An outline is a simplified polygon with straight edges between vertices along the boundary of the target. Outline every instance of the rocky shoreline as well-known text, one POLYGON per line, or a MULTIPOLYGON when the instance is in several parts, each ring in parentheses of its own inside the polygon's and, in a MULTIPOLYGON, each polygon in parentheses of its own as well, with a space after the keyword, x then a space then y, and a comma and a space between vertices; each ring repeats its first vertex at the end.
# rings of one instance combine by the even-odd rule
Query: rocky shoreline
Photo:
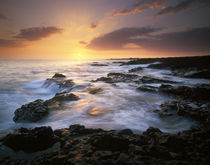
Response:
MULTIPOLYGON (((157 128, 150 127, 144 132, 140 134, 134 134, 131 129, 117 130, 90 129, 78 124, 69 126, 69 128, 58 129, 53 131, 51 127, 37 127, 33 129, 21 128, 12 133, 7 135, 0 140, 0 160, 0 164, 57 164, 123 164, 172 165, 198 165, 208 165, 210 162, 210 84, 198 84, 195 86, 187 86, 173 80, 142 75, 137 74, 144 69, 138 66, 126 72, 112 72, 107 74, 107 77, 101 77, 91 82, 100 82, 100 81, 114 85, 121 82, 135 84, 137 91, 156 93, 174 98, 174 101, 168 101, 162 104, 159 109, 153 109, 152 111, 158 114, 162 119, 177 115, 189 118, 196 121, 198 124, 189 130, 173 134, 163 132, 157 128), (19 158, 5 153, 11 149, 16 153, 22 152, 23 157, 19 158), (38 155, 28 160, 27 155, 38 155), (161 86, 152 86, 157 83, 161 86), (2 152, 5 156, 1 156, 2 152), (59 147, 54 148, 55 145, 59 147)), ((58 93, 52 98, 48 100, 36 100, 22 106, 15 111, 15 115, 13 119, 16 122, 36 122, 42 119, 53 110, 57 110, 62 106, 63 102, 76 101, 81 99, 70 91, 74 88, 74 82, 61 74, 56 73, 53 77, 45 81, 44 86, 47 86, 53 83, 57 84, 61 89, 66 89, 64 92, 58 93)), ((202 57, 171 58, 149 59, 132 59, 127 62, 121 62, 121 66, 143 64, 148 64, 148 68, 171 69, 171 74, 178 76, 185 77, 204 78, 208 79, 210 67, 206 61, 210 56, 202 57)), ((96 95, 103 92, 103 88, 90 88, 89 93, 96 95)), ((105 64, 93 63, 92 66, 99 67, 108 67, 105 64)))

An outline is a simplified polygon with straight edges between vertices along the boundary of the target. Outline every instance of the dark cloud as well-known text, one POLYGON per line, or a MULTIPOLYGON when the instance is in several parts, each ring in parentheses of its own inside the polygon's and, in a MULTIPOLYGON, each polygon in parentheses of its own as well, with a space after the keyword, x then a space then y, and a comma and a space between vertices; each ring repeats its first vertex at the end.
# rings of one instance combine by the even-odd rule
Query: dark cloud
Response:
POLYGON ((129 43, 129 41, 132 37, 145 36, 149 35, 150 34, 159 30, 160 29, 156 29, 150 28, 141 27, 139 28, 124 28, 114 31, 110 33, 105 34, 94 39, 87 45, 87 48, 96 49, 120 49, 125 45, 123 44, 129 43))
POLYGON ((98 24, 94 23, 91 23, 89 26, 90 29, 94 29, 98 27, 98 24))
POLYGON ((9 19, 4 15, 5 14, 0 13, 0 21, 1 19, 4 20, 9 19))
POLYGON ((153 16, 160 16, 168 14, 175 14, 175 13, 183 11, 189 9, 196 8, 208 5, 210 4, 210 0, 185 0, 183 1, 182 1, 173 6, 169 6, 165 8, 164 8, 161 10, 156 14, 153 16))
POLYGON ((111 16, 126 15, 130 15, 140 13, 149 9, 157 9, 165 7, 166 3, 165 0, 141 0, 137 1, 130 9, 125 9, 117 11, 115 10, 111 15, 111 16))
POLYGON ((186 52, 198 51, 203 52, 210 52, 210 27, 204 27, 202 28, 196 28, 179 32, 176 32, 157 34, 152 33, 158 30, 157 29, 137 28, 128 28, 120 29, 110 33, 104 35, 97 38, 93 39, 87 47, 93 49, 106 50, 121 49, 125 49, 126 47, 125 46, 130 44, 135 45, 136 45, 135 50, 137 46, 142 49, 153 50, 165 51, 186 52))
POLYGON ((24 45, 16 40, 10 40, 4 39, 0 39, 0 47, 5 47, 10 48, 24 46, 24 45))
POLYGON ((80 44, 86 45, 88 43, 84 41, 79 41, 80 44))
POLYGON ((194 8, 205 7, 205 6, 210 4, 210 0, 187 0, 177 1, 177 3, 175 5, 171 6, 170 7, 168 1, 164 0, 138 0, 130 9, 116 10, 111 14, 111 16, 126 15, 130 15, 140 13, 149 9, 157 9, 161 10, 154 15, 155 17, 169 14, 173 14, 186 10, 194 8))
POLYGON ((48 37, 53 34, 60 33, 62 32, 62 29, 52 26, 47 26, 49 27, 36 27, 21 29, 19 33, 15 36, 13 37, 15 38, 27 40, 31 41, 40 40, 44 38, 48 37))

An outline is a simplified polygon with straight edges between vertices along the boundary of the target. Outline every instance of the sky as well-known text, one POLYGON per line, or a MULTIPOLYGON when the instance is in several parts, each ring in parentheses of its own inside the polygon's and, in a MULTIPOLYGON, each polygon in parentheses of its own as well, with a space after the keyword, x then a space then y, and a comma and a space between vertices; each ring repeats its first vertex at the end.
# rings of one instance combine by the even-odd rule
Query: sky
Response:
POLYGON ((184 56, 206 55, 210 54, 210 23, 209 19, 210 13, 210 0, 0 0, 0 59, 86 59, 144 57, 161 57, 184 56))

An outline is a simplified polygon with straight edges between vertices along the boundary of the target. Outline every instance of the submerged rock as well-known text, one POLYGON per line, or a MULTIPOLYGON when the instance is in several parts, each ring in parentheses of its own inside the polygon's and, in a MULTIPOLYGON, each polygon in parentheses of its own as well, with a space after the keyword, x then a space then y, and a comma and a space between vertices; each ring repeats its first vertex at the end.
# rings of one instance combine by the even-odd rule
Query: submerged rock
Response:
POLYGON ((157 92, 157 88, 153 86, 145 85, 141 86, 136 89, 139 90, 146 92, 157 92))
POLYGON ((39 151, 44 150, 50 147, 57 141, 54 135, 54 133, 51 127, 36 127, 38 128, 30 129, 22 128, 17 130, 16 132, 12 134, 8 134, 2 141, 3 145, 4 145, 11 148, 15 151, 19 151, 21 150, 25 152, 35 152, 39 151))
POLYGON ((14 113, 15 115, 13 119, 16 122, 27 121, 31 122, 35 122, 40 120, 45 116, 47 115, 49 110, 47 106, 46 106, 44 101, 40 99, 36 100, 30 103, 26 104, 22 106, 16 110, 15 111, 14 113))
POLYGON ((71 91, 72 87, 73 89, 74 83, 71 79, 66 79, 66 76, 62 74, 56 73, 53 77, 48 79, 44 82, 44 86, 48 87, 49 86, 53 84, 59 85, 57 86, 60 88, 62 88, 67 90, 68 92, 71 91))
POLYGON ((89 91, 90 94, 96 94, 104 92, 103 91, 103 89, 101 88, 91 88, 89 91))
POLYGON ((94 64, 91 64, 91 66, 109 66, 106 64, 96 63, 92 63, 94 64))
POLYGON ((141 67, 137 67, 132 69, 131 69, 127 72, 138 72, 143 70, 143 68, 141 67))

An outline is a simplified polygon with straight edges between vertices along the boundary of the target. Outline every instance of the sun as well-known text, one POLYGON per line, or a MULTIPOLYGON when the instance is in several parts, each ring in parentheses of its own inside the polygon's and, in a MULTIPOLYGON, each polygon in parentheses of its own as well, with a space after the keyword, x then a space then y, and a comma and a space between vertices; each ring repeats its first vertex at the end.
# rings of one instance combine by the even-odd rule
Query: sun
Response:
POLYGON ((79 52, 77 56, 80 57, 81 56, 79 52))

